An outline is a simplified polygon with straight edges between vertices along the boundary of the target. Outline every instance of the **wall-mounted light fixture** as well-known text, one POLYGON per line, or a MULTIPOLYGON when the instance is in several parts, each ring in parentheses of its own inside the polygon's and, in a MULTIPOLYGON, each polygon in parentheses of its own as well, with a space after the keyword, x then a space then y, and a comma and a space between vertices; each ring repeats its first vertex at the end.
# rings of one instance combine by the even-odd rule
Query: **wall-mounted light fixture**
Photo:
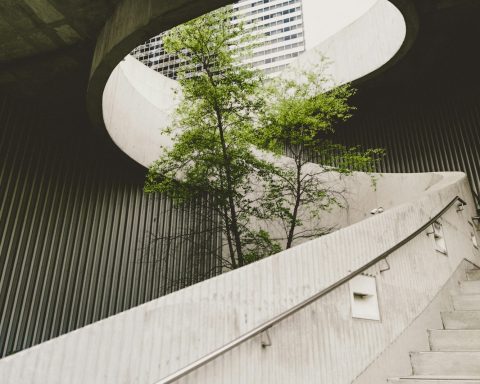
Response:
POLYGON ((446 255, 448 254, 444 236, 443 228, 442 224, 439 219, 437 221, 433 223, 430 229, 426 232, 427 236, 433 235, 434 240, 435 244, 435 250, 446 255))
POLYGON ((377 290, 375 277, 360 275, 349 281, 349 283, 352 317, 359 319, 375 320, 380 321, 380 315, 377 290))
POLYGON ((471 227, 471 233, 470 231, 472 243, 474 247, 474 248, 478 249, 478 244, 476 236, 476 228, 474 223, 473 222, 469 222, 469 223, 471 227))
POLYGON ((474 216, 476 217, 472 217, 472 221, 476 230, 479 231, 480 229, 480 216, 474 216))
POLYGON ((370 210, 370 214, 375 215, 375 214, 379 214, 384 212, 384 208, 383 207, 379 207, 377 208, 376 208, 371 211, 370 210))
POLYGON ((464 210, 465 203, 463 202, 459 202, 457 205, 457 210, 455 211, 460 212, 464 210))

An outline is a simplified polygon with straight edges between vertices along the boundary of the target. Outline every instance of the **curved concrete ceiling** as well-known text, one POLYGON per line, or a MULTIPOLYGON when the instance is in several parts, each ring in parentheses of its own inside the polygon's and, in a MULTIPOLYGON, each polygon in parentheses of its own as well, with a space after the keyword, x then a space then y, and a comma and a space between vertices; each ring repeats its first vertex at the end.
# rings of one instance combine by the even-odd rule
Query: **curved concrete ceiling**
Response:
POLYGON ((122 0, 77 0, 73 1, 57 0, 0 0, 0 91, 20 97, 41 94, 44 100, 48 89, 53 95, 68 93, 68 86, 62 87, 59 83, 69 83, 72 78, 75 83, 81 82, 81 87, 85 88, 87 79, 84 73, 91 64, 91 54, 96 40, 107 19, 111 16, 117 3, 122 0))
POLYGON ((111 14, 118 0, 78 0, 74 2, 61 0, 14 0, 15 6, 11 5, 12 0, 4 1, 0 2, 0 33, 2 37, 0 45, 0 63, 5 63, 10 61, 57 50, 88 40, 96 38, 105 21, 111 14))
MULTIPOLYGON (((111 138, 120 149, 143 166, 147 167, 161 155, 164 146, 171 144, 169 139, 160 132, 170 124, 172 114, 178 101, 178 86, 175 82, 150 69, 128 55, 113 71, 104 88, 101 103, 93 104, 97 99, 105 74, 100 60, 94 61, 89 95, 92 99, 89 104, 92 118, 97 122, 103 122, 111 138), (97 109, 102 106, 101 112, 97 109)), ((411 43, 414 37, 408 35, 405 22, 401 12, 388 0, 378 0, 370 9, 354 22, 300 57, 294 66, 307 69, 318 62, 320 52, 328 57, 332 63, 330 70, 336 84, 350 82, 361 78, 378 70, 397 57, 406 42, 411 43)), ((115 45, 111 44, 111 52, 115 51, 115 45)), ((129 50, 135 45, 129 45, 129 50)))

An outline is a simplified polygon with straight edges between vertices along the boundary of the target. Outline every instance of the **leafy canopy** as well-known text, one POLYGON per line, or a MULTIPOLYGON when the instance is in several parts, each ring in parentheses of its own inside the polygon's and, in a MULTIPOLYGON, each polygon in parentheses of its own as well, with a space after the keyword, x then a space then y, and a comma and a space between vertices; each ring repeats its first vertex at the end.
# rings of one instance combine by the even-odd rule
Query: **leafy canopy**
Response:
POLYGON ((173 29, 164 37, 164 45, 167 52, 176 54, 184 63, 179 70, 178 80, 181 86, 183 98, 176 112, 176 119, 168 131, 175 135, 173 148, 166 150, 163 156, 150 167, 145 187, 146 192, 158 191, 167 193, 180 203, 196 198, 199 194, 208 193, 215 198, 216 208, 223 221, 223 229, 230 255, 229 267, 234 268, 280 250, 278 245, 270 241, 267 231, 251 223, 257 214, 260 199, 257 188, 272 173, 273 165, 257 156, 251 144, 256 140, 258 116, 262 114, 265 103, 262 93, 263 78, 259 72, 236 64, 236 58, 248 54, 252 40, 245 34, 242 23, 232 24, 230 7, 209 14, 173 29))

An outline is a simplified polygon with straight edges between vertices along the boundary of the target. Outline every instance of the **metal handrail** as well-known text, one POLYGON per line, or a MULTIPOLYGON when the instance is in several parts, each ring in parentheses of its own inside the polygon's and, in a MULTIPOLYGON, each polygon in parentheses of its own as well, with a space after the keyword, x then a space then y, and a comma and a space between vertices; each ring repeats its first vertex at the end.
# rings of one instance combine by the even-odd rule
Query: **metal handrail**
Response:
POLYGON ((477 218, 479 214, 480 216, 480 199, 478 194, 473 190, 472 191, 472 192, 474 199, 476 207, 477 214, 477 218))
POLYGON ((156 384, 170 384, 183 377, 252 338, 264 332, 304 308, 336 289, 367 270, 371 267, 387 257, 420 234, 447 212, 457 201, 462 205, 468 205, 465 201, 458 196, 456 196, 437 214, 425 224, 401 241, 366 264, 333 284, 291 308, 276 316, 223 346, 195 361, 181 369, 155 383, 156 384))

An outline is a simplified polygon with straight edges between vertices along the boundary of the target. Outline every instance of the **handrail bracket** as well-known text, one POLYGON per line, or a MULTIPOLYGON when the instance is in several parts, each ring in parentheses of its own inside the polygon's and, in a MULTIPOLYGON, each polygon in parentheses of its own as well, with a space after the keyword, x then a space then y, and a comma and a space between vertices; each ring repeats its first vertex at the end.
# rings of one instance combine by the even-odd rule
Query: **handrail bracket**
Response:
POLYGON ((269 329, 266 329, 265 331, 261 333, 261 344, 262 348, 266 348, 272 346, 272 343, 271 338, 269 333, 269 329))

